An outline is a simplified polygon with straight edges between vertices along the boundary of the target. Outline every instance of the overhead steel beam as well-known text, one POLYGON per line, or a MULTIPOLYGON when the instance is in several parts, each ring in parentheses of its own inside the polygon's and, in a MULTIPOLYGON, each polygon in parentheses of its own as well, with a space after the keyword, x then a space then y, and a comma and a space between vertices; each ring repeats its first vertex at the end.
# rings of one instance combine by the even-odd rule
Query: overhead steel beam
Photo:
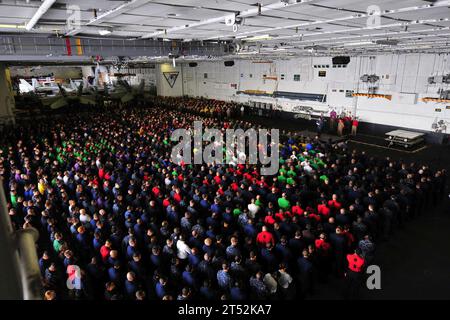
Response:
POLYGON ((4 63, 10 65, 16 64, 21 65, 24 63, 42 63, 63 64, 79 64, 92 63, 92 57, 86 57, 53 56, 31 55, 0 55, 0 63, 4 63))
POLYGON ((266 5, 260 5, 256 8, 242 11, 234 15, 230 15, 230 14, 212 18, 203 20, 189 24, 174 27, 161 31, 150 33, 142 36, 141 38, 144 39, 152 38, 182 30, 184 30, 192 28, 211 24, 216 23, 225 22, 229 18, 233 16, 236 18, 243 18, 255 16, 269 11, 286 8, 298 5, 309 4, 307 3, 317 2, 317 0, 305 0, 299 1, 295 0, 292 2, 281 1, 266 5))
MULTIPOLYGON (((383 24, 379 26, 375 27, 370 26, 360 27, 349 29, 340 29, 307 34, 302 35, 302 37, 316 37, 320 35, 332 34, 353 32, 353 31, 376 30, 388 28, 403 27, 414 25, 420 25, 439 22, 439 19, 427 19, 425 20, 414 21, 408 22, 403 22, 388 24, 383 24)), ((283 36, 272 39, 277 40, 297 38, 300 36, 298 35, 294 35, 290 36, 283 36)), ((448 27, 440 27, 435 29, 443 30, 448 27)), ((421 30, 416 30, 419 31, 421 30)))
POLYGON ((438 37, 442 35, 434 32, 441 31, 450 30, 450 27, 442 27, 440 28, 436 28, 417 30, 397 31, 380 33, 356 35, 339 37, 335 37, 319 39, 301 40, 289 40, 289 44, 307 44, 311 43, 318 44, 329 44, 333 45, 339 43, 346 43, 345 39, 346 40, 354 40, 364 38, 370 38, 367 40, 377 40, 389 38, 390 39, 402 39, 415 38, 438 37), (431 32, 430 34, 426 34, 427 32, 431 32))
POLYGON ((54 60, 83 58, 95 56, 110 57, 120 56, 133 57, 139 56, 154 57, 167 57, 170 53, 182 56, 222 56, 229 53, 229 45, 222 43, 202 43, 198 41, 189 42, 173 41, 168 42, 149 39, 145 40, 141 39, 134 40, 116 39, 92 38, 72 38, 48 37, 37 35, 30 36, 16 35, 0 36, 0 55, 7 56, 11 60, 18 59, 22 56, 37 56, 44 57, 44 60, 54 60))

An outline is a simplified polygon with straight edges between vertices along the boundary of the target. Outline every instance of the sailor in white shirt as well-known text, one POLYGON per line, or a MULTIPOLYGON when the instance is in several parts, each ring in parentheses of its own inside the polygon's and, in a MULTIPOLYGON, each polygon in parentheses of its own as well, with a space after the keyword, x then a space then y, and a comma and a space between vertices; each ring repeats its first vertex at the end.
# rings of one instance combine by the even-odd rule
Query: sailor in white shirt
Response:
POLYGON ((292 153, 290 157, 291 160, 297 160, 298 159, 296 155, 296 152, 294 151, 292 151, 292 153))
POLYGON ((79 218, 80 222, 84 224, 85 223, 89 223, 91 221, 91 217, 87 214, 85 209, 80 209, 80 214, 79 218))
POLYGON ((279 271, 278 283, 283 289, 287 289, 292 282, 293 280, 293 278, 287 273, 285 268, 283 267, 281 267, 279 271))
POLYGON ((69 178, 69 173, 67 172, 65 172, 63 179, 64 184, 65 184, 67 185, 69 181, 70 177, 69 178))
POLYGON ((270 294, 274 294, 277 292, 278 286, 277 282, 270 272, 268 273, 264 276, 263 281, 264 283, 268 289, 270 293, 270 294))
POLYGON ((167 174, 165 180, 165 185, 168 186, 172 183, 171 178, 170 180, 170 176, 171 175, 167 174))
POLYGON ((179 259, 183 260, 187 259, 190 254, 191 254, 191 250, 188 245, 184 242, 184 240, 183 236, 180 236, 180 237, 176 244, 177 250, 177 255, 179 259))
POLYGON ((248 216, 254 219, 256 215, 260 208, 255 203, 255 198, 251 199, 251 203, 248 205, 248 209, 249 211, 248 216))
POLYGON ((306 173, 309 173, 314 170, 313 169, 310 165, 308 160, 306 160, 302 162, 301 165, 306 173))

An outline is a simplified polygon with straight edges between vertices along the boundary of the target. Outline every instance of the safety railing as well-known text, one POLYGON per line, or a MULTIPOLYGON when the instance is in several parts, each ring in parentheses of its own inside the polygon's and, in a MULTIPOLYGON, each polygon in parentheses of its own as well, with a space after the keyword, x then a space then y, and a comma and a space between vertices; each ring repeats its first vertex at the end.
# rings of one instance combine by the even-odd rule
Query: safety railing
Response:
POLYGON ((132 57, 145 56, 155 56, 168 57, 169 54, 176 54, 190 56, 222 56, 233 53, 233 46, 228 44, 198 41, 183 42, 179 40, 167 42, 158 40, 148 39, 138 39, 132 40, 85 37, 69 38, 49 37, 46 35, 41 35, 33 34, 33 36, 20 34, 12 34, 10 35, 0 35, 0 58, 4 59, 9 56, 18 61, 24 56, 28 57, 47 57, 51 56, 53 59, 70 56, 77 57, 90 57, 99 55, 104 57, 119 56, 128 56, 132 57))

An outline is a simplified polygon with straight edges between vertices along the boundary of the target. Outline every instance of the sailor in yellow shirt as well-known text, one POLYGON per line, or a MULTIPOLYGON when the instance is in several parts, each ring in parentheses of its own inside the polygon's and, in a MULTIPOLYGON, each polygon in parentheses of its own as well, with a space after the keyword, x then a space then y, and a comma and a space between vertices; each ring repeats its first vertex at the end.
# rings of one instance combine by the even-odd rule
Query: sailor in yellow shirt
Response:
POLYGON ((44 194, 47 187, 45 182, 44 179, 40 179, 38 183, 38 190, 41 195, 43 195, 44 194))

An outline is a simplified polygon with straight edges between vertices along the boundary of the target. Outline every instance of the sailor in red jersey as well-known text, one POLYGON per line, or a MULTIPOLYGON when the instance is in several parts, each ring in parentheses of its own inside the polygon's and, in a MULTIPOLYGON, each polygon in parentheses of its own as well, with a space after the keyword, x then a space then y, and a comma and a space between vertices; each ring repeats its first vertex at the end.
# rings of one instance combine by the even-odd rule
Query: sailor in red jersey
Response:
POLYGON ((235 182, 234 181, 231 185, 231 190, 232 188, 233 192, 235 192, 239 190, 239 187, 237 183, 235 182))
POLYGON ((332 199, 328 201, 328 207, 339 210, 341 208, 342 204, 338 201, 337 196, 338 195, 334 194, 332 195, 332 199))
POLYGON ((273 246, 275 243, 275 241, 273 236, 268 230, 266 226, 264 226, 263 225, 262 230, 257 236, 256 240, 257 244, 265 248, 268 243, 271 243, 273 246))
POLYGON ((169 198, 165 198, 163 201, 163 204, 164 208, 165 208, 170 205, 170 199, 169 198))
POLYGON ((220 176, 219 172, 217 172, 214 178, 213 178, 217 185, 221 185, 220 184, 222 180, 220 176))
POLYGON ((285 218, 284 214, 282 209, 280 209, 275 215, 275 217, 276 221, 280 222, 284 220, 285 218))
POLYGON ((308 217, 309 219, 313 219, 317 222, 320 222, 321 218, 320 216, 315 213, 315 212, 312 211, 308 213, 308 217))
POLYGON ((322 200, 320 205, 319 203, 318 207, 317 205, 317 210, 318 214, 319 214, 325 217, 328 217, 330 213, 330 209, 326 204, 326 200, 322 200))
POLYGON ((348 272, 346 274, 346 280, 347 284, 346 289, 346 297, 350 299, 356 299, 358 296, 359 290, 361 286, 362 279, 363 269, 365 265, 365 259, 362 257, 360 249, 356 249, 354 253, 347 255, 348 268, 348 272))
POLYGON ((297 200, 296 205, 295 205, 291 208, 292 214, 296 215, 301 216, 303 215, 304 211, 301 207, 300 202, 298 202, 297 200))
POLYGON ((326 253, 327 255, 331 248, 331 245, 327 242, 325 233, 321 233, 319 239, 316 239, 315 241, 315 245, 316 249, 320 250, 325 253, 326 253))
POLYGON ((175 192, 173 196, 174 200, 178 203, 180 203, 180 202, 182 199, 181 192, 179 188, 178 188, 174 190, 176 191, 175 192))
POLYGON ((355 242, 355 236, 351 233, 350 228, 348 225, 344 227, 344 231, 343 233, 347 240, 347 247, 350 248, 352 247, 355 242))
POLYGON ((152 193, 153 193, 155 197, 158 197, 160 193, 160 190, 158 186, 154 186, 152 189, 152 193))
POLYGON ((276 221, 273 215, 274 214, 270 212, 265 218, 264 220, 265 224, 272 226, 276 221))

